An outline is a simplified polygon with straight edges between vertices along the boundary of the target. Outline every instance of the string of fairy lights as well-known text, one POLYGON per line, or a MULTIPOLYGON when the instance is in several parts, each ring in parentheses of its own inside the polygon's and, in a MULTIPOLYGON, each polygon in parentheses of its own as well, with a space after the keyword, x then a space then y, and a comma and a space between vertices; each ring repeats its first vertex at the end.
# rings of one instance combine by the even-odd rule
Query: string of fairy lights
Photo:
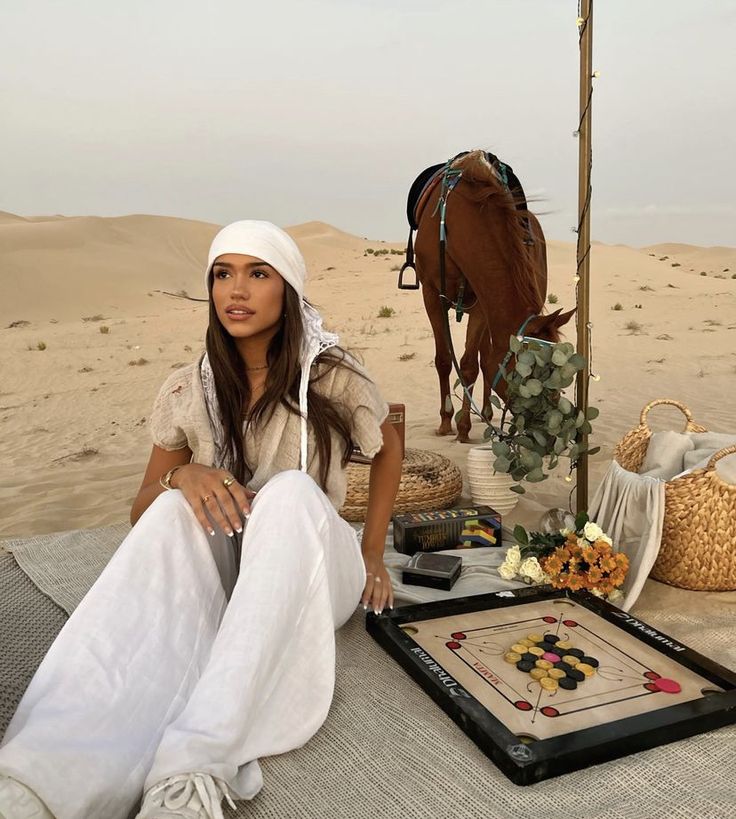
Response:
MULTIPOLYGON (((587 185, 584 202, 579 214, 577 226, 571 229, 576 233, 576 257, 577 261, 576 272, 573 278, 575 285, 575 304, 579 305, 580 272, 583 265, 587 260, 590 254, 591 248, 589 237, 587 246, 581 254, 582 227, 589 214, 592 192, 592 145, 588 155, 587 170, 587 185)), ((593 94, 593 82, 591 81, 586 101, 581 112, 577 128, 573 133, 573 138, 579 138, 581 131, 585 126, 590 127, 590 111, 593 94)), ((593 342, 592 331, 593 325, 588 316, 585 326, 587 337, 588 361, 588 379, 596 382, 600 381, 601 376, 593 371, 593 342)), ((578 0, 578 13, 576 21, 578 32, 578 43, 580 52, 589 21, 589 15, 583 18, 582 0, 578 0)), ((577 459, 571 460, 569 472, 565 479, 567 483, 573 483, 572 475, 577 467, 577 459)), ((578 390, 576 381, 574 392, 574 404, 578 404, 578 390)), ((571 509, 572 495, 577 487, 573 484, 569 496, 569 505, 571 509)), ((600 77, 600 71, 593 71, 591 79, 596 79, 600 77)), ((589 8, 592 8, 592 0, 590 0, 589 8)))

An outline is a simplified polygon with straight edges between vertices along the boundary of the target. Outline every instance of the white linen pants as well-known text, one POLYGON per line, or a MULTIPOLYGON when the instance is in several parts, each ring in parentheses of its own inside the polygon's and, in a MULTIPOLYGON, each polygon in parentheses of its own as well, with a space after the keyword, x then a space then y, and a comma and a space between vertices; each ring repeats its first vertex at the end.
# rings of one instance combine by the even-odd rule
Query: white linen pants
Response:
POLYGON ((174 774, 202 771, 225 780, 239 799, 251 799, 263 786, 258 757, 282 753, 300 746, 315 734, 327 716, 335 687, 335 632, 357 607, 366 577, 357 534, 338 514, 324 493, 307 473, 288 471, 277 474, 258 492, 244 530, 238 573, 237 542, 220 531, 213 537, 206 535, 180 490, 162 493, 147 509, 60 632, 29 685, 0 745, 0 772, 20 780, 37 792, 58 819, 127 819, 145 789, 174 774))

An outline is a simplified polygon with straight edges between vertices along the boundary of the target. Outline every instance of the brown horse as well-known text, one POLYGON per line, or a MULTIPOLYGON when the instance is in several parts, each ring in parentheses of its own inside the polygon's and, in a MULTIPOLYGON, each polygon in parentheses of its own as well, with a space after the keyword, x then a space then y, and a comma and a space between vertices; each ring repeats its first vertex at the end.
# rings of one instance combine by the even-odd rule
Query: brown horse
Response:
MULTIPOLYGON (((447 198, 446 215, 446 296, 453 304, 457 301, 461 281, 466 280, 463 302, 469 315, 465 351, 459 363, 463 381, 471 390, 481 370, 484 384, 481 405, 484 419, 492 418, 491 387, 499 365, 509 349, 509 336, 517 334, 527 319, 524 335, 555 342, 559 340, 559 328, 569 321, 575 310, 543 315, 547 284, 546 246, 540 223, 530 211, 518 208, 509 191, 497 177, 483 151, 472 151, 455 160, 451 167, 462 171, 462 176, 447 198)), ((417 276, 422 285, 424 304, 433 329, 436 353, 435 362, 440 384, 440 435, 452 434, 453 409, 449 390, 452 362, 446 338, 443 311, 447 310, 440 298, 439 211, 437 206, 442 186, 437 184, 423 195, 416 208, 417 234, 415 246, 417 276)), ((471 426, 469 399, 465 395, 457 426, 457 440, 467 443, 471 426)), ((501 377, 495 391, 505 399, 506 383, 501 377)))

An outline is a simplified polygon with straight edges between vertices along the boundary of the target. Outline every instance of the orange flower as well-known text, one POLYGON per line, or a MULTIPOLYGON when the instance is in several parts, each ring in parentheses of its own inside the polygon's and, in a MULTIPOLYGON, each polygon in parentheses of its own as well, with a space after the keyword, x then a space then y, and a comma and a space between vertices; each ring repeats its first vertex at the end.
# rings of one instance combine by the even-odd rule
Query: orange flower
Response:
POLYGON ((597 540, 594 545, 597 550, 603 555, 611 553, 612 549, 611 545, 607 542, 603 540, 597 540))
POLYGON ((549 575, 555 577, 562 569, 563 562, 555 552, 549 557, 543 560, 541 563, 543 570, 549 575))
POLYGON ((596 566, 592 566, 589 570, 587 574, 587 581, 590 587, 595 587, 603 580, 603 575, 600 569, 596 566))
POLYGON ((581 589, 584 585, 582 576, 577 574, 570 574, 567 583, 567 587, 574 591, 581 589))
POLYGON ((599 565, 602 571, 606 572, 610 572, 614 571, 617 567, 617 563, 615 557, 612 555, 608 555, 601 558, 599 562, 599 565))
POLYGON ((629 564, 629 560, 626 554, 622 552, 615 553, 615 559, 617 564, 619 568, 623 569, 624 571, 628 570, 629 564))
POLYGON ((595 564, 598 558, 598 554, 597 550, 591 547, 586 547, 582 549, 582 557, 584 561, 591 565, 595 564))
POLYGON ((597 587, 602 594, 608 594, 613 591, 614 587, 609 581, 608 579, 605 579, 599 583, 597 587))
POLYGON ((617 569, 609 575, 609 580, 614 587, 618 587, 624 582, 625 578, 625 573, 622 569, 617 569))

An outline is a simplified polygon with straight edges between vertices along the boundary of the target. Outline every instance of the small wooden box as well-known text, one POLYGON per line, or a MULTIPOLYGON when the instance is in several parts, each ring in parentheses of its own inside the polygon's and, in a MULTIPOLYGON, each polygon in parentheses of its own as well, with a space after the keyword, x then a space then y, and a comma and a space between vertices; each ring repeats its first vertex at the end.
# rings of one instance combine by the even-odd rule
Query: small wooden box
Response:
MULTIPOLYGON (((387 418, 394 426, 399 434, 401 446, 402 461, 405 456, 405 405, 400 403, 389 403, 389 413, 387 418)), ((354 447, 351 457, 351 461, 359 463, 371 464, 372 458, 364 455, 358 447, 354 447)))

